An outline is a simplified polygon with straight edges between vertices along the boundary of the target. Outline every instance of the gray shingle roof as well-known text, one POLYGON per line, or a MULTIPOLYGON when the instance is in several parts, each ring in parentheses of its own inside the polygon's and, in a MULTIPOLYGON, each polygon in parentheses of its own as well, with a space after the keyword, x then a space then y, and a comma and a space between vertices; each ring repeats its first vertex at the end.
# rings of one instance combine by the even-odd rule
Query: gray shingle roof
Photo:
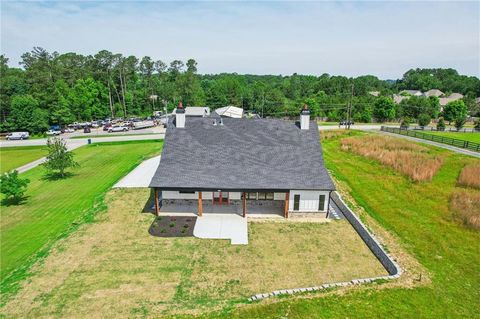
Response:
POLYGON ((295 189, 332 190, 336 188, 324 166, 317 125, 312 120, 309 130, 301 130, 294 122, 276 119, 241 119, 223 118, 224 125, 213 126, 213 118, 187 118, 185 128, 177 128, 170 122, 167 130, 160 164, 149 186, 165 189, 230 190, 286 190, 295 189))

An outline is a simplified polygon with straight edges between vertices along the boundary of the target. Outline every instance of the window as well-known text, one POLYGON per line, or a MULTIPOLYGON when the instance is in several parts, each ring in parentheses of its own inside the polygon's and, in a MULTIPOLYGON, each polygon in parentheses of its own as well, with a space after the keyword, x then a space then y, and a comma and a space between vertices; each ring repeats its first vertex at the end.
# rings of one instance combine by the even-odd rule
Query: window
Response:
POLYGON ((273 200, 274 198, 274 193, 266 193, 266 198, 264 199, 269 200, 273 200))
POLYGON ((317 210, 322 211, 326 210, 325 209, 325 200, 326 196, 324 195, 319 195, 319 209, 317 210))
POLYGON ((179 191, 180 194, 195 194, 195 191, 179 191))
POLYGON ((256 200, 257 198, 257 193, 255 192, 251 192, 253 193, 247 193, 247 199, 252 200, 256 200))
POLYGON ((265 200, 266 194, 264 193, 258 193, 258 200, 265 200))
POLYGON ((297 194, 295 195, 294 196, 294 205, 293 210, 295 211, 299 211, 300 200, 300 196, 301 195, 297 194))

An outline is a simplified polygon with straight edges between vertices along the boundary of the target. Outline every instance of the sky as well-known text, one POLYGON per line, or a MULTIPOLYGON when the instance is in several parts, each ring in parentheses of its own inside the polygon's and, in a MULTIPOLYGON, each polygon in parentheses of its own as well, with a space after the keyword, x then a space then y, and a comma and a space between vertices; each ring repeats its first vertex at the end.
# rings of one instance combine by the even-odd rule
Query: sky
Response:
POLYGON ((21 55, 36 46, 61 53, 74 52, 89 55, 104 49, 125 55, 148 56, 168 63, 175 59, 187 60, 192 57, 198 62, 198 73, 236 72, 242 74, 279 74, 286 75, 294 73, 318 75, 325 73, 350 76, 371 74, 383 79, 399 79, 410 68, 448 67, 457 69, 461 74, 480 76, 480 1, 460 2, 407 1, 399 2, 357 2, 243 1, 185 2, 143 1, 139 2, 121 1, 112 2, 102 1, 1 1, 1 52, 9 58, 11 66, 18 66, 21 55))

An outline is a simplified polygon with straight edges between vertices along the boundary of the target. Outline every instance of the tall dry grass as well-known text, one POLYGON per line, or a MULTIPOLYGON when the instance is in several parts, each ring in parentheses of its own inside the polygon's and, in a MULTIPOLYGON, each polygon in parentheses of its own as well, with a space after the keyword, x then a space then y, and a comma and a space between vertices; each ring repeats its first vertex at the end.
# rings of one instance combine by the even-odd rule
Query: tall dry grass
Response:
POLYGON ((320 136, 322 140, 330 139, 339 137, 340 136, 350 136, 353 134, 352 131, 340 130, 324 130, 320 132, 320 136))
POLYGON ((464 167, 459 176, 458 181, 458 185, 480 189, 480 163, 475 163, 477 164, 471 164, 464 167))
POLYGON ((450 209, 456 217, 460 218, 465 224, 472 227, 476 229, 480 229, 480 192, 474 191, 475 192, 470 191, 460 190, 452 193, 450 200, 450 209))
POLYGON ((427 152, 428 148, 403 140, 386 136, 382 136, 370 135, 372 136, 351 137, 342 139, 341 146, 342 150, 349 151, 373 159, 377 160, 384 165, 391 167, 395 170, 409 177, 414 181, 430 181, 443 164, 443 158, 431 155, 427 152))

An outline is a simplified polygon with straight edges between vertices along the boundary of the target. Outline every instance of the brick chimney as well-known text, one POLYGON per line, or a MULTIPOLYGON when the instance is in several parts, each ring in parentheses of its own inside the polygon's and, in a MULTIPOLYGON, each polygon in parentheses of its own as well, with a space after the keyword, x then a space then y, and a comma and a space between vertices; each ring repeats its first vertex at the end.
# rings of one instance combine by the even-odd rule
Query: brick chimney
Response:
POLYGON ((182 102, 180 102, 176 110, 176 127, 179 128, 184 128, 185 126, 185 110, 183 107, 183 106, 182 102))
POLYGON ((301 130, 309 130, 310 118, 310 112, 308 108, 307 104, 305 104, 301 112, 300 117, 300 126, 301 130))

